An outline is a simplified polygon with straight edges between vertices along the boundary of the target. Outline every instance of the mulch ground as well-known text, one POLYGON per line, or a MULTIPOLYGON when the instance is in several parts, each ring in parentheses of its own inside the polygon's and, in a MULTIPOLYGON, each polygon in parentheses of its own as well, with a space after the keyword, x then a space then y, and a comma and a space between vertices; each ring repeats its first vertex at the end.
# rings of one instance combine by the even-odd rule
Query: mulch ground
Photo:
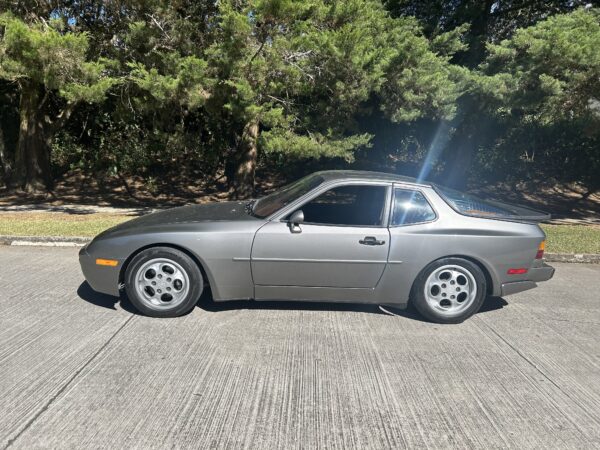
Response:
MULTIPOLYGON (((19 207, 35 211, 69 209, 77 213, 75 206, 103 207, 110 211, 117 213, 123 208, 144 210, 156 208, 164 208, 193 203, 200 203, 229 200, 232 193, 228 186, 224 177, 208 178, 200 176, 195 180, 171 178, 146 180, 140 177, 102 177, 94 178, 77 173, 73 173, 59 180, 51 192, 35 195, 19 192, 9 192, 5 189, 0 189, 0 211, 19 207)), ((473 188, 469 190, 483 197, 519 204, 541 210, 552 214, 553 223, 576 224, 600 224, 600 193, 584 198, 584 189, 577 185, 555 184, 545 181, 522 183, 510 185, 502 183, 473 188)), ((258 173, 256 187, 257 197, 270 192, 289 181, 274 173, 264 174, 258 173)), ((131 211, 123 210, 126 214, 131 211)))

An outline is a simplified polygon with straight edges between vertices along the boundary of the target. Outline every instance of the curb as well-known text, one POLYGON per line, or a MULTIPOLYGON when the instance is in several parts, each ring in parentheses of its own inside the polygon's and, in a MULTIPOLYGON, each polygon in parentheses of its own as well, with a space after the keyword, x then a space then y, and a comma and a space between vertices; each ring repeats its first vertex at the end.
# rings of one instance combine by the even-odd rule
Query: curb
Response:
POLYGON ((553 262, 576 263, 585 263, 600 264, 600 254, 578 254, 556 253, 544 253, 544 260, 547 262, 553 262))
POLYGON ((0 245, 21 246, 36 246, 59 247, 80 247, 91 241, 92 238, 88 237, 72 237, 50 236, 6 236, 0 235, 0 245))
MULTIPOLYGON (((0 245, 21 246, 36 246, 59 247, 82 247, 93 239, 89 237, 72 237, 50 236, 6 236, 0 235, 0 245)), ((544 258, 545 262, 582 263, 600 264, 600 254, 579 254, 557 253, 545 253, 544 258)))

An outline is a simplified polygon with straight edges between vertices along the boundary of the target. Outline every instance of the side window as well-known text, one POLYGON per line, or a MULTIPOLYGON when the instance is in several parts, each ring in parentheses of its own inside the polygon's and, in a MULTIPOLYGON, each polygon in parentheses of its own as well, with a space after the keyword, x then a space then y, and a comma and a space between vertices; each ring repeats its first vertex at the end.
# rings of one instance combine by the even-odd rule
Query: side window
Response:
POLYGON ((421 192, 411 190, 395 188, 394 201, 391 224, 392 226, 407 225, 431 221, 436 218, 435 213, 421 192))
POLYGON ((334 188, 329 190, 302 206, 305 223, 355 226, 378 226, 383 225, 387 187, 383 186, 359 185, 348 185, 334 188))

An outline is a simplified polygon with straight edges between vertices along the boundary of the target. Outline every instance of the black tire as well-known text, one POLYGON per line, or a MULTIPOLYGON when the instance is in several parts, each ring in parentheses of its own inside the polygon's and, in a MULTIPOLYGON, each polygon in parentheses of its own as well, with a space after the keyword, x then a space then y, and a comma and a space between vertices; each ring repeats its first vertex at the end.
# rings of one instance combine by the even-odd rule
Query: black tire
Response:
POLYGON ((443 324, 453 324, 460 323, 479 311, 484 302, 487 295, 487 287, 486 278, 480 267, 476 264, 466 259, 455 257, 450 257, 437 260, 431 263, 422 270, 414 281, 411 292, 411 302, 422 316, 432 322, 443 324), (443 312, 439 309, 434 308, 427 300, 425 290, 425 285, 427 280, 430 275, 443 266, 457 266, 469 272, 475 281, 476 291, 473 298, 465 309, 455 313, 447 312, 443 312))
POLYGON ((193 259, 185 253, 179 250, 168 247, 152 247, 141 252, 134 257, 127 267, 124 278, 125 284, 125 289, 128 297, 133 306, 142 314, 152 317, 177 317, 190 312, 196 305, 202 293, 204 286, 202 274, 199 267, 193 259), (167 304, 159 306, 152 306, 148 300, 137 292, 135 279, 137 272, 141 269, 143 265, 152 260, 159 258, 169 260, 180 266, 188 277, 189 281, 189 286, 186 295, 181 298, 172 308, 167 304))

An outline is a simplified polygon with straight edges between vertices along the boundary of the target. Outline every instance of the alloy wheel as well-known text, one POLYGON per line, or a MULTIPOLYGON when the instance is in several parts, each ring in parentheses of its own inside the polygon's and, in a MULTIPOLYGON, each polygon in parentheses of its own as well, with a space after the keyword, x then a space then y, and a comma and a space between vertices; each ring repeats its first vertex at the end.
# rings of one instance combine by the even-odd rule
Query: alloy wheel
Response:
POLYGON ((190 287, 189 276, 179 263, 166 258, 157 258, 148 261, 141 265, 135 275, 135 288, 139 297, 149 308, 156 309, 173 309, 184 301, 189 291, 190 287))
POLYGON ((424 289, 425 298, 430 307, 445 316, 455 316, 468 309, 473 303, 477 296, 477 284, 475 279, 471 272, 465 268, 458 265, 445 265, 434 270, 427 278, 424 289))

